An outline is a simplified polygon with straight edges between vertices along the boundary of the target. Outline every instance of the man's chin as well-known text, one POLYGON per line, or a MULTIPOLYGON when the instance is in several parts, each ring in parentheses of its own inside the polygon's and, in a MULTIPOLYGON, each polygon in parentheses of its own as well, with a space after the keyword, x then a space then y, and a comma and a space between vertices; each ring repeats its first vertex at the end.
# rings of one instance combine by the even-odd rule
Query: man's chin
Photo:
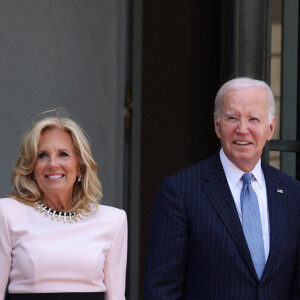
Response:
POLYGON ((245 155, 239 155, 241 156, 234 157, 234 158, 232 161, 238 168, 245 172, 248 172, 252 170, 255 166, 259 160, 260 157, 257 157, 253 158, 253 156, 245 155))

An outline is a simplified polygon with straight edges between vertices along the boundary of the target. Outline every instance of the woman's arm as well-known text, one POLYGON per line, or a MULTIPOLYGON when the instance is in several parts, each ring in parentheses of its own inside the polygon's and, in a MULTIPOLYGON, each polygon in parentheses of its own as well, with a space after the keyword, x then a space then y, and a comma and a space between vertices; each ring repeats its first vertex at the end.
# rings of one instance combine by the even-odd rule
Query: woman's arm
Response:
POLYGON ((105 264, 104 269, 104 282, 106 286, 107 290, 105 294, 105 300, 125 300, 125 284, 126 274, 127 252, 127 221, 126 212, 122 211, 118 226, 109 251, 107 255, 105 264))
POLYGON ((12 249, 11 245, 11 241, 9 233, 9 230, 6 217, 4 211, 3 206, 0 205, 0 300, 4 299, 6 288, 8 282, 9 274, 11 267, 12 258, 11 253, 12 249))

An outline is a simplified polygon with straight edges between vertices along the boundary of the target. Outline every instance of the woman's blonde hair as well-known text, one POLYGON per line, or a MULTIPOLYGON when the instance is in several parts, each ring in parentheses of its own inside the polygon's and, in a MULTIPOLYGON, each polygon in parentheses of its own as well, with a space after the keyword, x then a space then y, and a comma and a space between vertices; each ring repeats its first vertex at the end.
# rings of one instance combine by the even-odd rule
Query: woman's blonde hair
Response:
POLYGON ((72 205, 70 212, 77 210, 89 211, 89 203, 94 203, 93 207, 98 207, 97 203, 102 198, 102 189, 101 184, 97 176, 97 165, 92 156, 89 142, 80 126, 70 119, 64 117, 56 116, 54 117, 47 117, 33 123, 23 138, 21 143, 20 152, 12 177, 12 183, 14 191, 9 195, 25 204, 33 206, 41 197, 41 190, 33 178, 34 167, 36 162, 39 142, 42 133, 48 129, 60 129, 70 134, 80 166, 82 178, 80 182, 76 181, 74 185, 72 201, 72 205))

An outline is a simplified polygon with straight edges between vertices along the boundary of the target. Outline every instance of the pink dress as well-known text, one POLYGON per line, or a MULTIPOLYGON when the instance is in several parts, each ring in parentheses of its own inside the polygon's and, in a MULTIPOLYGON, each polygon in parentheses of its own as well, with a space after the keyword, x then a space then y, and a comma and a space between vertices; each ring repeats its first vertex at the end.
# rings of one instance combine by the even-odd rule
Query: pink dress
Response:
POLYGON ((23 204, 13 199, 5 198, 0 200, 0 299, 4 299, 5 290, 8 280, 10 281, 8 288, 10 293, 51 293, 74 292, 105 292, 105 300, 125 300, 125 280, 127 253, 127 224, 126 213, 122 210, 107 206, 99 205, 99 210, 95 212, 90 212, 84 219, 77 222, 67 223, 46 217, 34 208, 23 204))

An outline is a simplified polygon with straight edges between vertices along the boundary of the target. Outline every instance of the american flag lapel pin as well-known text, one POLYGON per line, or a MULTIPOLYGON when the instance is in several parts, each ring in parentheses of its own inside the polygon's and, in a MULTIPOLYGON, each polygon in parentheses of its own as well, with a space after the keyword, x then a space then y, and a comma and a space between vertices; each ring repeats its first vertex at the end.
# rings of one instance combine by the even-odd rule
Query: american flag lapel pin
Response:
POLYGON ((277 189, 278 194, 279 193, 283 193, 283 190, 281 189, 277 189))

